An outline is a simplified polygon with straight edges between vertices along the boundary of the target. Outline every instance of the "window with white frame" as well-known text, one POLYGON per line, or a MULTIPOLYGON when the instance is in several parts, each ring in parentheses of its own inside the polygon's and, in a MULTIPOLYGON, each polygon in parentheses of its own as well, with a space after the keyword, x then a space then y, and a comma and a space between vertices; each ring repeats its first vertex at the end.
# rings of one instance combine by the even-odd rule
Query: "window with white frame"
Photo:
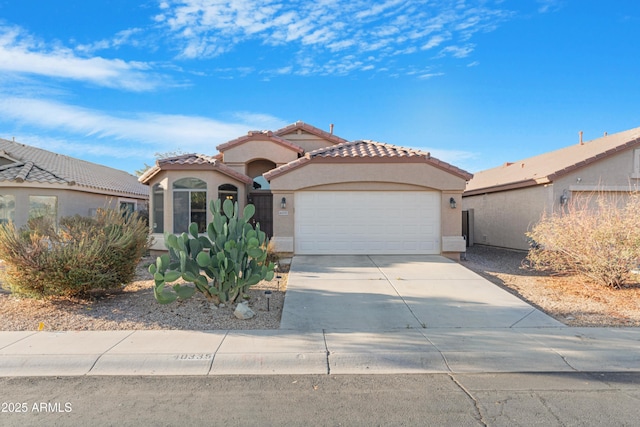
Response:
POLYGON ((164 190, 160 184, 155 184, 152 188, 152 195, 151 193, 152 200, 153 210, 151 214, 152 233, 164 233, 164 190))
POLYGON ((173 228, 173 233, 180 233, 188 231, 190 223, 196 223, 198 227, 198 232, 202 233, 206 231, 206 223, 207 187, 205 182, 196 178, 182 178, 173 183, 173 217, 174 221, 173 228))

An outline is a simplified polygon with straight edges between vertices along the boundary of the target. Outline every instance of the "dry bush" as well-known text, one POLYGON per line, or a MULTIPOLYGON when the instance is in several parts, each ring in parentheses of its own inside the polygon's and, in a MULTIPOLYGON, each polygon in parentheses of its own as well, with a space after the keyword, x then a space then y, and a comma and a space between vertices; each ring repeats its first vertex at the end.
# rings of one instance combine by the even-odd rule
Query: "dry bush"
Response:
POLYGON ((609 195, 602 192, 583 197, 574 197, 567 205, 551 214, 544 214, 540 220, 527 235, 535 244, 526 258, 533 269, 564 273, 581 274, 602 285, 619 288, 631 278, 630 272, 637 267, 640 261, 640 194, 631 192, 625 197, 609 195))
POLYGON ((18 229, 11 223, 0 226, 0 257, 5 263, 2 285, 15 293, 27 296, 40 297, 53 295, 62 296, 86 296, 90 291, 114 289, 132 280, 138 262, 147 250, 149 242, 148 229, 144 221, 136 215, 124 215, 118 210, 102 209, 92 218, 78 216, 61 218, 59 231, 53 225, 40 222, 32 222, 22 229, 18 229))

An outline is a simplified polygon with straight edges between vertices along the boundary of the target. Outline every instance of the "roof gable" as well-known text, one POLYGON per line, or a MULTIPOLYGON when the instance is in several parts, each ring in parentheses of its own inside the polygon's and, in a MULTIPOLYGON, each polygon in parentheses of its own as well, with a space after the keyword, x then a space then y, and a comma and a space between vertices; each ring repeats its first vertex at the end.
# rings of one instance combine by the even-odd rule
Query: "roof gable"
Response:
POLYGON ((300 154, 304 152, 304 149, 298 145, 276 135, 271 131, 249 131, 247 135, 238 138, 217 146, 216 149, 222 153, 225 151, 243 144, 249 141, 268 141, 282 146, 300 154))
POLYGON ((67 184, 112 194, 119 193, 146 197, 148 193, 148 188, 137 181, 136 177, 126 172, 78 159, 8 140, 0 139, 0 157, 13 161, 0 167, 0 181, 31 182, 46 184, 67 184))
POLYGON ((301 121, 297 121, 297 122, 275 131, 274 134, 281 137, 298 131, 305 132, 326 140, 332 143, 337 144, 348 142, 348 141, 333 134, 333 132, 327 132, 318 128, 301 121))
POLYGON ((549 183, 569 173, 631 148, 640 146, 640 127, 611 135, 607 135, 589 142, 578 144, 514 162, 509 162, 498 167, 475 173, 473 178, 468 184, 465 195, 471 195, 549 183))
POLYGON ((468 180, 473 176, 465 171, 432 157, 430 153, 421 151, 368 140, 360 140, 352 142, 347 142, 306 153, 305 156, 268 172, 263 176, 268 180, 274 178, 311 162, 342 162, 346 163, 353 162, 386 163, 426 163, 468 180))
POLYGON ((160 159, 156 161, 156 165, 144 173, 139 179, 141 183, 146 184, 156 175, 163 170, 215 170, 219 172, 246 184, 254 182, 251 178, 237 171, 226 165, 220 160, 219 156, 210 156, 193 153, 160 159))

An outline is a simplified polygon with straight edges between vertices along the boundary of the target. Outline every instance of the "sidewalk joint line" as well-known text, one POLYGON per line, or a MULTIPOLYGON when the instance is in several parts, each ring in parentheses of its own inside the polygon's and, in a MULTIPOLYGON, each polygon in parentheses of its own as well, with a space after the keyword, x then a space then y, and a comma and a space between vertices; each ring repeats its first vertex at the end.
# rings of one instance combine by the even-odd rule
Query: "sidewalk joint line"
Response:
POLYGON ((420 330, 421 335, 435 348, 440 355, 445 365, 450 373, 453 373, 451 366, 450 366, 446 357, 442 350, 438 348, 438 346, 434 343, 429 338, 424 332, 424 331, 420 330))
POLYGON ((330 361, 329 359, 331 354, 328 348, 327 342, 326 339, 326 329, 323 329, 322 331, 326 354, 327 368, 327 375, 331 375, 330 361))
POLYGON ((366 255, 369 259, 376 267, 396 293, 410 312, 412 316, 416 319, 418 325, 426 329, 427 325, 419 319, 405 299, 399 292, 387 275, 384 272, 375 262, 370 255, 366 255))
MULTIPOLYGON (((16 341, 13 341, 7 344, 6 346, 0 347, 0 350, 4 349, 22 341, 26 339, 39 333, 41 331, 30 331, 33 332, 21 338, 16 341)), ((50 331, 45 331, 48 332, 52 332, 50 331)))
POLYGON ((217 354, 228 335, 230 331, 226 330, 224 335, 215 351, 214 350, 213 356, 209 365, 209 368, 206 375, 211 375, 211 372, 213 368, 213 364, 217 355, 217 354))
POLYGON ((130 337, 138 331, 134 330, 128 334, 116 343, 102 353, 98 355, 98 356, 93 363, 89 369, 85 374, 86 375, 87 375, 92 372, 92 371, 103 356, 125 340, 130 337))
POLYGON ((509 326, 509 328, 513 328, 519 323, 528 317, 532 314, 537 310, 536 308, 532 308, 532 310, 520 319, 516 321, 516 322, 509 326))

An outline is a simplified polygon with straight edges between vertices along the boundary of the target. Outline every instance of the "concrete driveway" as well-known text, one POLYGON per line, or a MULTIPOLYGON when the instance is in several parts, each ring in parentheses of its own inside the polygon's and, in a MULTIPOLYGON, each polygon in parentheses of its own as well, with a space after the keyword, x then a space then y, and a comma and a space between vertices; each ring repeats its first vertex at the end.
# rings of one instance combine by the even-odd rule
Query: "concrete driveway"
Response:
POLYGON ((386 331, 398 329, 431 328, 510 328, 559 327, 564 325, 459 264, 441 256, 429 256, 355 255, 351 256, 294 256, 291 266, 280 329, 307 331, 329 330, 386 331))

